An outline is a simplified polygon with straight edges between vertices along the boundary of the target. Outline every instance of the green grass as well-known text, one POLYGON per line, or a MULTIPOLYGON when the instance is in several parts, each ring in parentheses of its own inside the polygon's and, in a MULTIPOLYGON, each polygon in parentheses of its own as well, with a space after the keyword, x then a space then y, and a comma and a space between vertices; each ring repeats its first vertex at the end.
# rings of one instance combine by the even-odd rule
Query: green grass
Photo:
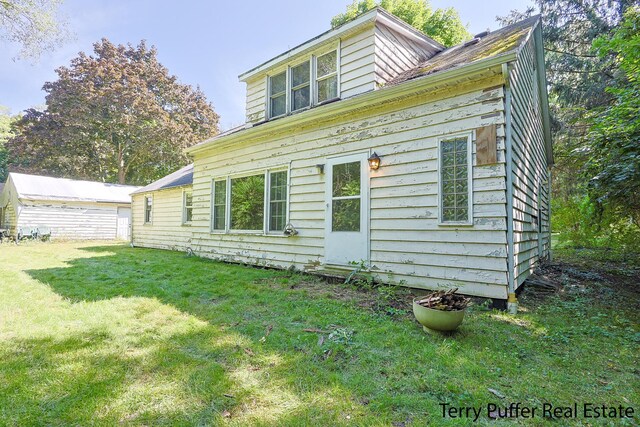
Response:
MULTIPOLYGON (((638 297, 638 280, 624 276, 618 281, 586 280, 560 294, 544 298, 528 295, 521 298, 521 313, 514 316, 475 305, 458 332, 452 335, 426 335, 397 301, 409 304, 408 292, 391 293, 388 288, 363 290, 298 274, 218 263, 178 253, 90 243, 31 243, 19 246, 0 245, 0 425, 397 425, 493 425, 484 412, 479 421, 442 419, 440 401, 460 406, 519 403, 541 407, 544 402, 560 405, 589 402, 635 406, 636 418, 640 409, 638 297), (304 332, 305 328, 316 328, 333 334, 304 332), (489 389, 495 389, 506 397, 496 397, 489 389)), ((546 419, 516 420, 520 424, 547 425, 546 419)), ((558 421, 556 425, 588 423, 585 419, 558 421)))

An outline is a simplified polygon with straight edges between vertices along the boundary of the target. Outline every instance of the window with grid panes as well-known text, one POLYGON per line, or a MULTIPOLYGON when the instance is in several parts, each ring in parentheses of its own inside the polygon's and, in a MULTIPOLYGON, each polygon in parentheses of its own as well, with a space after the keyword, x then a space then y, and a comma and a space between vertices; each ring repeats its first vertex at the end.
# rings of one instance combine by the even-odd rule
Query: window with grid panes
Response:
POLYGON ((316 94, 317 102, 320 103, 333 99, 337 97, 337 51, 333 51, 316 58, 316 94))
POLYGON ((287 192, 287 171, 280 171, 276 172, 271 172, 269 182, 270 186, 269 191, 269 231, 283 231, 286 225, 287 192))
POLYGON ((224 231, 226 228, 226 178, 221 180, 214 180, 213 183, 212 225, 212 229, 216 231, 224 231))
POLYGON ((470 171, 469 159, 468 136, 443 139, 440 143, 441 166, 440 173, 441 208, 441 222, 446 223, 468 223, 470 218, 470 199, 469 176, 470 171))
POLYGON ((308 107, 310 104, 310 62, 307 61, 299 65, 291 68, 291 111, 299 110, 308 107))
POLYGON ((270 96, 269 104, 270 108, 270 117, 277 117, 286 113, 286 71, 269 78, 270 96))

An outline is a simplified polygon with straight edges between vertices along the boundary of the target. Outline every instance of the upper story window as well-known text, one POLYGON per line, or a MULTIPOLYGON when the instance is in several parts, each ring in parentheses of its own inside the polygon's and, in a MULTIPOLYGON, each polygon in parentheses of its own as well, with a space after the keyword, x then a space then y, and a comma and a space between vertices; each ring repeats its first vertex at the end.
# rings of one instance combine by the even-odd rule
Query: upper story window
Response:
POLYGON ((268 117, 273 118, 297 111, 334 99, 338 97, 338 55, 336 50, 317 56, 312 56, 309 60, 293 66, 282 72, 269 77, 268 92, 268 117))
POLYGON ((316 83, 317 103, 321 103, 333 99, 337 97, 337 51, 333 51, 324 55, 317 57, 316 62, 316 83))
POLYGON ((296 111, 309 106, 311 98, 310 97, 310 62, 308 61, 291 68, 291 98, 292 100, 291 111, 296 111))
POLYGON ((275 117, 283 115, 286 113, 286 88, 287 84, 286 71, 277 75, 270 77, 270 116, 275 117))

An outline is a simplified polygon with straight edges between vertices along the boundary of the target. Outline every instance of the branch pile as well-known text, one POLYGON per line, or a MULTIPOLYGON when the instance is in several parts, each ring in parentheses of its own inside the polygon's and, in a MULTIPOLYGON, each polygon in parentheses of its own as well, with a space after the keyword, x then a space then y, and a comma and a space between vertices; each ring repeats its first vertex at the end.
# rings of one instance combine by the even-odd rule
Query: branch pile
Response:
POLYGON ((455 293, 459 289, 455 288, 447 291, 436 291, 416 301, 420 305, 424 307, 438 310, 449 311, 464 310, 470 302, 471 299, 455 293))

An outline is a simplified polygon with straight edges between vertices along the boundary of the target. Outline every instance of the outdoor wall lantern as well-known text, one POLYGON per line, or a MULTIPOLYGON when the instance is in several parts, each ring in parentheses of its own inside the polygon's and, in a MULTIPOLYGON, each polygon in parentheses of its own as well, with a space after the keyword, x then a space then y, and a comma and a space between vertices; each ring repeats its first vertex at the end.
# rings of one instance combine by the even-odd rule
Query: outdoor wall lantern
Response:
POLYGON ((376 152, 372 152, 374 153, 367 159, 371 170, 377 170, 380 166, 380 157, 376 152))
POLYGON ((325 165, 323 164, 316 164, 316 168, 317 168, 319 173, 322 174, 324 173, 324 169, 325 165))

